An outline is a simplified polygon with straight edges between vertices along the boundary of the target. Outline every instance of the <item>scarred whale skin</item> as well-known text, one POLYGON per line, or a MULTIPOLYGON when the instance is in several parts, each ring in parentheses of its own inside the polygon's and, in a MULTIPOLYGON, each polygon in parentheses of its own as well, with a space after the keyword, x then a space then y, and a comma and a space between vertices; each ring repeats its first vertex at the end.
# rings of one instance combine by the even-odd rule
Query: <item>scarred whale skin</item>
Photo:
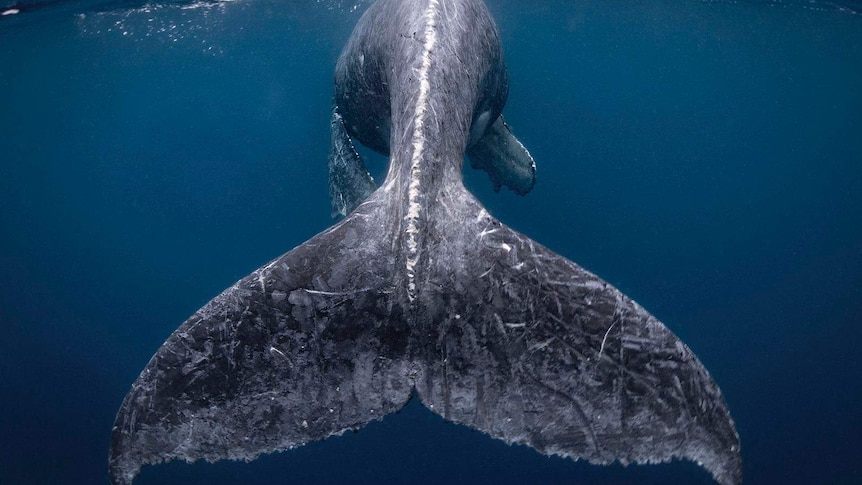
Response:
POLYGON ((498 31, 481 0, 379 0, 364 13, 340 57, 336 71, 336 101, 349 135, 372 147, 384 133, 391 163, 384 183, 342 221, 234 284, 185 321, 153 356, 122 403, 113 428, 109 462, 111 483, 129 485, 142 466, 172 460, 247 460, 359 428, 402 407, 412 395, 444 418, 482 431, 505 442, 525 444, 539 451, 597 463, 656 463, 678 458, 699 462, 722 485, 741 482, 740 441, 720 390, 688 347, 644 309, 598 277, 495 220, 462 185, 462 163, 478 118, 497 120, 505 102, 507 83, 498 31))

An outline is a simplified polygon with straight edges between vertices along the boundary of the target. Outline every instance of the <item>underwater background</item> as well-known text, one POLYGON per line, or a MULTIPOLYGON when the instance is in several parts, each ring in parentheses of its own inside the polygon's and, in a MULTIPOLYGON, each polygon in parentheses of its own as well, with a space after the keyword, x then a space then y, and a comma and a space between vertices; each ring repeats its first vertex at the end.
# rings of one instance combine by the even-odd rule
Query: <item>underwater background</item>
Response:
MULTIPOLYGON (((505 118, 536 159, 539 181, 528 196, 494 192, 485 174, 465 168, 466 184, 497 218, 608 280, 659 318, 697 354, 724 392, 741 437, 745 484, 862 484, 862 62, 862 6, 859 2, 644 0, 487 0, 502 34, 512 84, 505 118)), ((106 484, 108 446, 113 419, 124 396, 155 350, 189 315, 238 279, 331 225, 326 175, 333 69, 341 48, 368 2, 247 0, 231 2, 0 1, 0 206, 0 484, 106 484)), ((713 483, 708 473, 688 461, 656 466, 601 467, 539 454, 445 422, 413 401, 402 411, 359 431, 246 463, 145 466, 135 484, 699 484, 713 483)), ((386 161, 377 155, 371 167, 382 175, 386 161)))

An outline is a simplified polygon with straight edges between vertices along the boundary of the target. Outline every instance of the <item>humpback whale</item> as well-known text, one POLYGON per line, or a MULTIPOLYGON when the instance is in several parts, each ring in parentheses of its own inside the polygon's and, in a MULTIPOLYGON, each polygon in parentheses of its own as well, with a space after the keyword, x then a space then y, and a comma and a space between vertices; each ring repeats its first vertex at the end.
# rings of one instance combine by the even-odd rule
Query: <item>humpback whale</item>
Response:
POLYGON ((113 485, 130 485, 142 466, 173 460, 247 460, 359 428, 403 407, 412 396, 440 416, 504 441, 596 464, 665 462, 676 458, 697 461, 722 485, 741 483, 739 436, 719 388, 690 349, 651 314, 602 279, 494 219, 462 184, 464 155, 480 147, 476 160, 497 184, 528 188, 535 168, 513 142, 500 117, 509 89, 498 29, 482 0, 378 0, 363 14, 336 64, 331 167, 333 210, 348 214, 340 222, 235 283, 187 319, 154 354, 121 404, 112 432, 108 470, 113 485), (353 139, 390 155, 389 169, 380 187, 364 176, 361 161, 351 151, 353 139), (523 157, 506 165, 506 156, 523 157))

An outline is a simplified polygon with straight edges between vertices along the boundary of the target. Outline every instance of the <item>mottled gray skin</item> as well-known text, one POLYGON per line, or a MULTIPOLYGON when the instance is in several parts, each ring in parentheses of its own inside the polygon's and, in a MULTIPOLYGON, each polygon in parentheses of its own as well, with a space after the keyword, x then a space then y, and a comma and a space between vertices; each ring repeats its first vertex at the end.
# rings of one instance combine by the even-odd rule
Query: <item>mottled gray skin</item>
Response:
MULTIPOLYGON (((497 193, 504 185, 519 195, 525 195, 535 186, 536 176, 536 164, 530 153, 514 135, 501 116, 489 126, 482 121, 473 122, 472 133, 480 133, 485 126, 485 132, 474 144, 468 144, 467 153, 470 159, 472 168, 486 171, 497 193)), ((338 107, 332 109, 330 154, 328 158, 329 186, 333 217, 347 215, 375 191, 377 186, 356 149, 338 107)))
POLYGON ((351 138, 348 133, 341 115, 337 107, 332 109, 331 128, 331 138, 330 151, 328 159, 329 183, 329 189, 332 207, 332 216, 345 216, 353 210, 376 190, 377 186, 356 149, 351 138))
POLYGON ((698 461, 723 485, 739 484, 741 475, 738 437, 720 390, 688 347, 640 306, 591 273, 494 220, 462 185, 461 168, 477 111, 499 113, 505 98, 506 78, 497 29, 481 0, 381 0, 366 11, 340 58, 336 72, 337 94, 346 125, 370 136, 363 143, 374 143, 379 124, 388 124, 391 164, 385 183, 343 221, 234 284, 183 323, 159 349, 128 393, 115 420, 110 453, 110 477, 113 484, 130 484, 142 465, 172 460, 253 459, 263 453, 285 450, 362 426, 402 407, 413 393, 432 411, 509 443, 523 443, 540 451, 598 463, 655 463, 680 458, 698 461))
POLYGON ((525 195, 535 186, 536 174, 536 164, 529 152, 514 135, 510 128, 501 115, 487 130, 485 134, 473 145, 468 147, 467 153, 470 159, 472 168, 485 170, 489 175, 495 191, 499 191, 505 185, 518 195, 525 195))
MULTIPOLYGON (((336 71, 336 86, 331 126, 331 147, 329 157, 329 189, 332 202, 332 216, 349 214, 377 188, 362 159, 355 149, 353 139, 384 155, 390 155, 392 126, 390 99, 383 73, 379 69, 380 59, 369 58, 366 65, 365 51, 348 44, 342 53, 336 71)), ((536 183, 536 164, 530 153, 517 138, 500 115, 508 95, 508 76, 502 56, 497 47, 498 58, 491 63, 491 68, 481 79, 480 90, 484 95, 473 111, 466 149, 473 168, 487 171, 496 192, 504 185, 519 195, 526 195, 536 183)), ((409 33, 415 40, 422 40, 422 31, 409 33)), ((461 53, 455 50, 453 60, 463 61, 458 57, 461 53)), ((409 35, 405 30, 397 35, 409 35)), ((372 30, 375 25, 366 23, 372 30)))

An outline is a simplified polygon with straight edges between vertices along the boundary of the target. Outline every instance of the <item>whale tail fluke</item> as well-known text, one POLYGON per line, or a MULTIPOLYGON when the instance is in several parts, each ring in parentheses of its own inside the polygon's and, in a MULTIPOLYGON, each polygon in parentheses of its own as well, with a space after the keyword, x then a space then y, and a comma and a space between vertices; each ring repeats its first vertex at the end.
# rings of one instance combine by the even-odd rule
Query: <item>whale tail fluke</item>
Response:
POLYGON ((438 204, 424 231, 429 242, 414 275, 417 291, 409 301, 397 269, 404 264, 397 248, 399 221, 383 189, 376 192, 343 221, 249 275, 204 306, 175 331, 153 357, 127 395, 115 420, 110 453, 110 474, 113 485, 129 485, 142 466, 170 460, 255 459, 259 454, 284 450, 362 426, 404 406, 414 389, 424 405, 451 421, 469 426, 510 443, 522 443, 540 451, 598 463, 655 463, 683 457, 702 464, 723 485, 738 485, 741 476, 738 438, 720 390, 691 351, 653 316, 601 279, 507 227, 489 215, 463 187, 438 204))
POLYGON ((447 267, 430 276, 425 302, 433 311, 423 380, 416 382, 417 394, 427 407, 456 423, 467 425, 507 442, 528 445, 544 453, 585 460, 595 464, 667 462, 674 458, 695 461, 708 470, 721 485, 736 485, 742 480, 739 438, 719 388, 690 349, 647 311, 600 278, 493 219, 470 194, 465 194, 465 219, 477 222, 462 227, 471 233, 454 239, 467 242, 463 247, 453 249, 447 267))
POLYGON ((113 485, 129 485, 142 466, 173 460, 251 460, 263 453, 284 450, 360 427, 402 407, 412 394, 411 369, 407 361, 408 327, 391 303, 394 257, 385 237, 369 238, 369 234, 385 234, 387 217, 383 209, 370 200, 340 223, 247 276, 200 309, 168 338, 140 375, 119 410, 112 433, 109 470, 113 485))

